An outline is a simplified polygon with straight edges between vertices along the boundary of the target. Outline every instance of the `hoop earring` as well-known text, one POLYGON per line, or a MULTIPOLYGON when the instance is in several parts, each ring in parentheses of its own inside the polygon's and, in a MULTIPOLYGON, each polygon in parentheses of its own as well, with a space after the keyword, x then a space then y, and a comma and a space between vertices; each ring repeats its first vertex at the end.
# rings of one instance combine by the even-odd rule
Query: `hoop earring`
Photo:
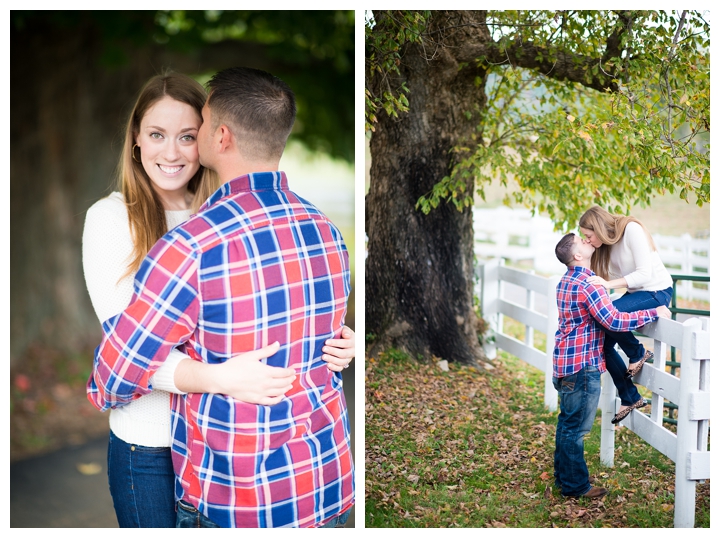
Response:
POLYGON ((135 147, 139 147, 136 143, 131 150, 133 160, 136 162, 140 163, 142 161, 138 161, 135 157, 134 152, 135 147))

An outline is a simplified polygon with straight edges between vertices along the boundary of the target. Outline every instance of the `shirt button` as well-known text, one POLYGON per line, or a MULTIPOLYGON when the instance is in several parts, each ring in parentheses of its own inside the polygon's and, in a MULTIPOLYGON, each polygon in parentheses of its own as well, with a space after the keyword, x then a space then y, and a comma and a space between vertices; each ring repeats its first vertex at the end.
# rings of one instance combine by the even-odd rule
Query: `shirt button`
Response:
POLYGON ((131 446, 130 450, 133 451, 135 451, 135 446, 131 446))

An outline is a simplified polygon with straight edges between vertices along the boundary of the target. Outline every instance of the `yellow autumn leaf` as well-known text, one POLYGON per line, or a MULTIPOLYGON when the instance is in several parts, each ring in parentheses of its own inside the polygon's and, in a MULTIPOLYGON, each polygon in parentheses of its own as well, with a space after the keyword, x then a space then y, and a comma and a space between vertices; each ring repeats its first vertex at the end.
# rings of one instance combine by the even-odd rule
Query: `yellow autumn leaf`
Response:
POLYGON ((76 467, 81 474, 86 475, 94 475, 98 474, 102 471, 102 467, 100 464, 92 462, 94 463, 78 463, 76 467))
POLYGON ((575 118, 574 116, 568 114, 566 117, 567 120, 571 122, 574 122, 575 118))
POLYGON ((577 133, 579 137, 588 142, 592 142, 592 137, 587 132, 583 131, 578 131, 578 133, 577 133))

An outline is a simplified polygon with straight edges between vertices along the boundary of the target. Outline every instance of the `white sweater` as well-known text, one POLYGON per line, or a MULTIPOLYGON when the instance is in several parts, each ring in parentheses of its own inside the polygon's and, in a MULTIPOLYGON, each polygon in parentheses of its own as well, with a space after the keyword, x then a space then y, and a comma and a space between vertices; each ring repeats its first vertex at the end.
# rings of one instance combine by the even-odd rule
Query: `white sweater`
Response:
POLYGON ((661 260, 658 252, 651 249, 647 236, 642 226, 635 222, 629 222, 626 227, 622 239, 611 247, 609 268, 610 278, 612 280, 624 277, 627 283, 628 292, 645 291, 654 291, 663 290, 672 286, 672 278, 661 260))
MULTIPOLYGON (((126 207, 121 193, 115 191, 109 196, 98 201, 87 211, 82 242, 83 270, 88 291, 98 319, 102 322, 122 312, 129 304, 132 297, 135 272, 120 280, 127 268, 133 249, 126 207)), ((128 443, 151 447, 169 447, 171 443, 170 406, 170 392, 183 394, 174 384, 174 374, 177 364, 188 356, 174 348, 162 367, 155 372, 150 381, 153 392, 143 396, 127 405, 110 410, 110 427, 114 434, 128 443)), ((189 218, 191 210, 166 211, 168 229, 172 229, 189 218)))

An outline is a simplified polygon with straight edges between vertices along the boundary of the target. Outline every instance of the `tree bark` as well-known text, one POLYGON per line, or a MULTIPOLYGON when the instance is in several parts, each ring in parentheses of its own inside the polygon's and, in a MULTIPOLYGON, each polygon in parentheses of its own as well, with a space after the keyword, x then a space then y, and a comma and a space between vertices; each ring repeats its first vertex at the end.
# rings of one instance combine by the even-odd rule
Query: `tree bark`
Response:
MULTIPOLYGON (((433 14, 428 32, 438 30, 434 47, 411 45, 402 51, 401 80, 390 81, 396 88, 403 80, 409 89, 410 111, 395 119, 381 113, 370 141, 371 156, 370 188, 366 198, 366 231, 368 238, 368 256, 366 262, 366 330, 374 336, 368 350, 370 354, 397 347, 413 356, 436 357, 458 362, 477 365, 483 357, 476 328, 477 321, 473 306, 473 235, 471 206, 459 212, 452 203, 443 204, 426 215, 414 208, 418 198, 449 173, 453 164, 452 148, 480 133, 475 130, 480 120, 476 111, 484 109, 487 98, 484 92, 486 72, 472 65, 460 66, 457 56, 467 43, 482 43, 490 40, 482 12, 439 12, 433 14)), ((369 82, 374 93, 382 92, 387 81, 376 79, 369 82)), ((375 22, 380 29, 385 22, 381 15, 375 22)), ((475 184, 470 179, 466 187, 471 193, 475 184)))

